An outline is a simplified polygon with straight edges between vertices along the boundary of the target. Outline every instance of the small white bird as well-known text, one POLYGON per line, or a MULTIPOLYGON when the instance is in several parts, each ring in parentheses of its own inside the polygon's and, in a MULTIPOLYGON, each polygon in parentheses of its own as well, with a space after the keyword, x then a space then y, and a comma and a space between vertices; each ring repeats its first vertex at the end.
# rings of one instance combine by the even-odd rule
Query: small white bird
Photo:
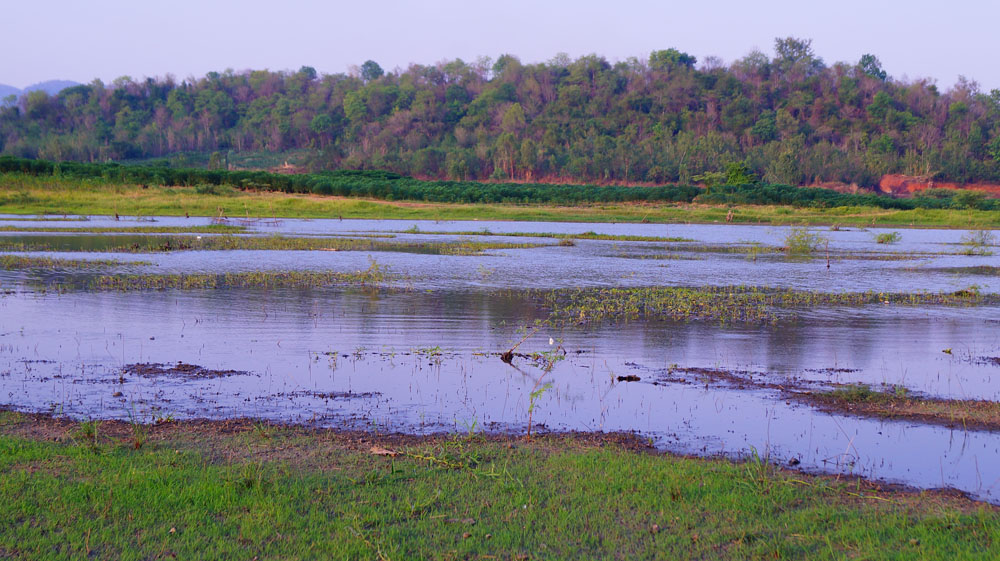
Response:
POLYGON ((549 344, 550 346, 554 344, 554 339, 550 337, 549 340, 549 344))

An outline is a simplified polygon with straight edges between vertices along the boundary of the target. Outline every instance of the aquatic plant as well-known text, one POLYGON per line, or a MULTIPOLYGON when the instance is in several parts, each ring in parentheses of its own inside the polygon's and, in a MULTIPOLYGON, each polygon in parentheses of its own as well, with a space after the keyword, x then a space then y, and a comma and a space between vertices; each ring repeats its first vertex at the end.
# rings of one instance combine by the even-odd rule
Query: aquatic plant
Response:
POLYGON ((994 233, 988 230, 975 230, 967 233, 962 237, 960 243, 966 247, 961 253, 967 255, 972 255, 985 256, 992 255, 993 251, 987 248, 996 245, 996 237, 994 233))
POLYGON ((221 224, 209 224, 211 225, 187 226, 145 226, 123 227, 50 227, 0 226, 0 232, 62 233, 72 233, 76 234, 89 233, 95 234, 110 233, 159 234, 183 234, 187 233, 196 234, 200 233, 215 234, 230 234, 247 232, 244 226, 221 224))
POLYGON ((784 241, 784 249, 789 255, 798 256, 806 256, 810 255, 828 243, 828 239, 806 228, 793 228, 786 235, 784 241))
POLYGON ((876 235, 875 238, 876 243, 881 244, 893 244, 899 242, 901 239, 901 235, 897 232, 884 232, 876 235))
MULTIPOLYGON (((113 237, 107 238, 104 246, 91 245, 86 248, 57 248, 61 251, 96 251, 118 253, 143 253, 193 250, 212 251, 257 250, 312 251, 377 251, 400 252, 440 255, 481 255, 490 250, 507 249, 522 249, 540 247, 545 244, 476 241, 464 240, 453 242, 416 242, 390 241, 368 237, 362 238, 335 238, 307 237, 219 235, 215 236, 152 236, 137 241, 133 239, 119 241, 113 237)), ((30 242, 0 239, 0 251, 51 251, 55 249, 50 242, 30 242)))
MULTIPOLYGON (((542 373, 536 380, 534 385, 529 393, 529 400, 526 438, 530 441, 531 437, 533 420, 533 413, 536 407, 537 400, 543 396, 545 392, 551 388, 552 384, 544 381, 547 375, 550 374, 557 363, 565 358, 565 353, 562 346, 562 341, 560 340, 555 348, 537 354, 538 358, 542 364, 542 373)), ((551 338, 550 345, 556 343, 551 338)))
POLYGON ((598 233, 594 231, 589 231, 582 233, 525 232, 515 232, 495 233, 486 228, 476 231, 423 231, 414 226, 398 233, 404 233, 428 235, 473 236, 533 237, 544 238, 554 238, 564 240, 574 240, 578 239, 620 241, 641 242, 693 242, 693 239, 674 236, 657 236, 610 234, 598 233))
POLYGON ((971 290, 942 293, 915 292, 909 293, 868 292, 830 293, 746 286, 722 287, 655 287, 560 289, 537 294, 541 307, 550 312, 549 322, 556 325, 602 321, 659 320, 715 320, 725 322, 772 323, 778 321, 780 312, 791 313, 797 309, 831 306, 861 306, 877 304, 920 305, 971 305, 997 302, 1000 298, 971 290))
POLYGON ((149 262, 141 261, 124 261, 104 259, 90 260, 80 260, 12 255, 0 255, 0 269, 9 270, 34 269, 73 268, 102 268, 129 265, 149 265, 149 262))
POLYGON ((351 273, 327 271, 323 272, 303 271, 270 271, 236 272, 217 274, 201 274, 191 273, 169 274, 107 275, 98 276, 87 288, 102 290, 131 291, 137 290, 194 289, 227 289, 231 288, 248 289, 299 288, 314 288, 338 285, 376 286, 393 278, 387 267, 372 259, 368 269, 351 273))

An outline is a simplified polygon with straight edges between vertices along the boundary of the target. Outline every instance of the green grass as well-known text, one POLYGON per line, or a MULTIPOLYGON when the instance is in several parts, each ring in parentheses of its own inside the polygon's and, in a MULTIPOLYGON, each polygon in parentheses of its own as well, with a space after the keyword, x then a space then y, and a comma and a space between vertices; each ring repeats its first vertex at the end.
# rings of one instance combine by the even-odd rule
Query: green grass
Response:
POLYGON ((964 429, 1000 430, 1000 403, 983 400, 961 400, 924 398, 912 395, 901 386, 879 390, 863 384, 854 384, 828 391, 799 394, 800 399, 818 405, 822 408, 871 417, 906 419, 964 429))
MULTIPOLYGON (((236 288, 240 289, 313 288, 342 285, 374 286, 389 280, 394 276, 373 260, 369 269, 352 273, 293 271, 268 271, 210 274, 187 273, 182 274, 106 275, 97 278, 85 287, 92 290, 121 291, 180 289, 183 290, 236 288)), ((59 288, 66 288, 64 284, 59 288)))
MULTIPOLYGON (((391 241, 377 238, 289 237, 279 235, 261 236, 238 236, 225 234, 214 236, 152 236, 139 239, 123 239, 112 236, 95 240, 99 241, 77 247, 59 247, 58 251, 90 251, 124 253, 140 253, 194 250, 209 251, 260 250, 309 251, 382 251, 445 255, 480 255, 489 250, 536 248, 544 244, 472 241, 466 240, 450 242, 413 242, 391 241)), ((0 236, 0 251, 51 251, 57 248, 44 241, 34 241, 32 237, 4 239, 0 236)))
POLYGON ((258 430, 259 422, 150 426, 137 450, 127 423, 103 423, 90 439, 64 436, 79 428, 70 424, 36 423, 34 417, 7 413, 0 418, 0 557, 43 559, 647 559, 989 559, 1000 545, 1000 517, 996 508, 955 497, 887 491, 856 480, 811 476, 782 471, 753 456, 747 463, 655 455, 587 437, 543 437, 532 440, 467 438, 400 439, 275 427, 258 430), (398 452, 395 457, 372 454, 372 445, 398 452))
POLYGON ((722 322, 774 323, 783 315, 794 316, 795 310, 828 307, 886 305, 945 305, 960 306, 994 304, 998 301, 996 296, 982 294, 974 288, 948 293, 916 292, 908 293, 877 292, 873 291, 836 293, 748 286, 730 286, 726 287, 651 287, 563 289, 525 294, 538 300, 540 307, 550 312, 549 321, 557 325, 609 321, 620 322, 638 320, 714 320, 722 322))
POLYGON ((885 233, 880 233, 875 236, 875 242, 879 244, 895 244, 901 240, 901 235, 897 232, 883 232, 885 233))
POLYGON ((603 234, 592 231, 575 234, 544 232, 517 232, 495 233, 486 228, 476 231, 423 231, 415 225, 408 229, 397 231, 398 233, 433 235, 468 236, 496 236, 553 238, 563 240, 573 240, 577 239, 598 240, 652 242, 692 242, 696 240, 682 237, 644 236, 637 235, 603 234))
POLYGON ((176 187, 109 185, 95 181, 33 176, 12 173, 0 175, 0 213, 18 214, 153 215, 181 215, 244 217, 337 218, 460 220, 504 220, 604 222, 725 223, 730 209, 734 210, 733 223, 863 226, 881 225, 980 228, 1000 228, 1000 212, 973 210, 888 210, 871 207, 799 208, 785 206, 613 203, 570 206, 490 204, 458 204, 380 201, 326 196, 232 191, 223 195, 198 194, 195 187, 176 187))
POLYGON ((147 265, 151 263, 140 261, 124 261, 104 259, 92 260, 82 260, 26 256, 10 255, 0 255, 0 269, 9 270, 67 268, 81 269, 92 268, 104 268, 129 265, 147 265))
POLYGON ((200 226, 145 226, 123 227, 46 227, 0 226, 0 232, 35 232, 58 233, 73 233, 77 234, 88 233, 98 234, 107 233, 165 234, 178 233, 193 233, 226 234, 241 233, 246 231, 246 227, 223 224, 213 224, 200 226))

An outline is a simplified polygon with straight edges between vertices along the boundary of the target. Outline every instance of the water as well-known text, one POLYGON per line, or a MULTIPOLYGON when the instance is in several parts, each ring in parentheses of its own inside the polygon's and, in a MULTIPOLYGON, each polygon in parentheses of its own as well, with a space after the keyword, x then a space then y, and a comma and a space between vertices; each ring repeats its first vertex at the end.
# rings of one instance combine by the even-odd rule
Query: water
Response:
MULTIPOLYGON (((781 460, 796 458, 806 470, 854 474, 921 487, 951 486, 1000 504, 1000 438, 994 433, 825 413, 786 398, 779 390, 678 382, 669 373, 678 367, 748 371, 771 380, 899 385, 933 397, 1000 400, 999 368, 979 359, 1000 356, 997 307, 970 308, 882 306, 805 310, 774 325, 722 325, 712 322, 641 322, 538 330, 517 349, 526 354, 564 347, 566 354, 547 375, 542 365, 520 357, 507 366, 497 356, 522 338, 540 312, 509 289, 588 286, 705 285, 750 284, 827 291, 882 290, 960 290, 976 283, 983 292, 998 292, 995 277, 924 272, 911 269, 1000 264, 995 256, 956 256, 963 232, 905 229, 899 245, 875 245, 873 231, 823 232, 834 249, 855 254, 849 259, 791 261, 781 257, 669 250, 685 259, 635 259, 629 255, 665 253, 664 243, 577 240, 575 246, 493 251, 484 256, 442 256, 411 253, 291 251, 182 252, 146 254, 44 253, 61 257, 139 259, 154 265, 127 267, 128 272, 208 272, 259 270, 354 270, 367 268, 370 258, 405 277, 394 290, 331 289, 36 293, 31 284, 54 274, 46 271, 2 271, 0 286, 13 292, 0 297, 0 404, 19 409, 104 418, 222 418, 247 416, 324 426, 416 432, 487 430, 521 433, 526 429, 531 391, 552 384, 537 400, 532 420, 552 430, 634 431, 671 451, 742 456, 755 448, 781 460), (175 375, 147 376, 122 372, 137 362, 175 365, 178 361, 242 374, 196 379, 175 375), (914 259, 857 259, 858 252, 921 253, 914 259), (640 376, 639 382, 617 381, 623 375, 640 376)), ((783 228, 729 226, 417 222, 422 231, 583 232, 687 237, 703 245, 750 241, 779 246, 786 232, 783 228)), ((259 234, 334 235, 408 230, 415 222, 284 220, 253 227, 259 234)), ((395 240, 442 241, 469 237, 400 233, 395 240)), ((159 218, 155 225, 197 225, 206 220, 159 218)), ((122 225, 103 218, 68 227, 122 225)), ((61 270, 62 278, 94 273, 61 270)))

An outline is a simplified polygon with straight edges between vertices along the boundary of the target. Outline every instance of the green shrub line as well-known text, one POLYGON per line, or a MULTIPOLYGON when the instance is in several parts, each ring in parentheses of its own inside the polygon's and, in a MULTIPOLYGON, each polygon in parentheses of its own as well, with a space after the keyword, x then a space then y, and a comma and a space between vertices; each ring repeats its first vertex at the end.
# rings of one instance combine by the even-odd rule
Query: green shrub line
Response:
POLYGON ((874 194, 847 194, 828 189, 761 183, 714 186, 710 189, 689 185, 635 186, 611 186, 522 183, 485 183, 470 181, 426 181, 378 170, 342 170, 305 174, 279 174, 262 171, 233 171, 106 163, 58 162, 2 156, 0 160, 0 172, 101 181, 107 183, 193 187, 206 194, 218 194, 214 187, 227 186, 239 189, 340 196, 345 197, 449 203, 573 204, 639 202, 674 203, 697 203, 731 205, 785 205, 797 207, 825 208, 859 206, 899 210, 973 208, 979 210, 997 210, 1000 206, 995 199, 977 198, 971 203, 963 197, 919 197, 903 199, 874 194))

